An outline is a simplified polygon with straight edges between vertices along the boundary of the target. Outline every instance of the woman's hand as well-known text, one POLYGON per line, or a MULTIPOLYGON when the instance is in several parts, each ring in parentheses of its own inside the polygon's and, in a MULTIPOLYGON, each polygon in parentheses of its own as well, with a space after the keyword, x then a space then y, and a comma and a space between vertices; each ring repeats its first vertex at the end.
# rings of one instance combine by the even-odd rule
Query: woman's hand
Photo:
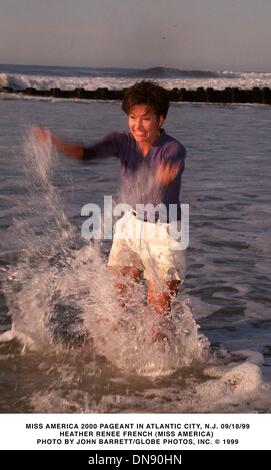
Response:
POLYGON ((82 159, 83 155, 83 146, 67 143, 65 142, 55 134, 51 132, 48 128, 34 125, 33 124, 32 129, 36 138, 41 144, 45 144, 49 139, 57 150, 61 152, 70 157, 78 159, 82 159))
POLYGON ((51 132, 48 128, 35 125, 34 126, 33 124, 32 129, 37 140, 42 144, 46 143, 49 139, 57 149, 62 150, 63 143, 59 137, 51 132))
POLYGON ((36 125, 32 125, 32 131, 33 131, 36 138, 41 144, 43 144, 48 140, 51 138, 51 133, 49 129, 45 127, 41 127, 36 125))
POLYGON ((158 167, 155 176, 156 182, 162 186, 166 186, 173 181, 176 177, 179 171, 180 167, 180 162, 166 162, 162 161, 158 167))

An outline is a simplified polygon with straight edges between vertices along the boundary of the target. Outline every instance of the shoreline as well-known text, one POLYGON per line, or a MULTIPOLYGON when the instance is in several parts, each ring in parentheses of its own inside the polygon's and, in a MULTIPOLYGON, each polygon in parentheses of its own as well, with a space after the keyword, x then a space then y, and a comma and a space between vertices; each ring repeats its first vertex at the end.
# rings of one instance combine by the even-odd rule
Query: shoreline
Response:
MULTIPOLYGON (((213 88, 207 88, 199 87, 195 90, 183 88, 175 88, 168 90, 170 102, 187 102, 210 103, 243 103, 264 104, 271 105, 271 89, 268 87, 261 88, 257 87, 250 89, 240 89, 237 87, 227 87, 223 90, 217 90, 213 88)), ((74 98, 90 100, 122 100, 126 89, 118 90, 111 90, 107 88, 98 88, 95 90, 86 90, 83 88, 76 88, 72 90, 62 90, 59 88, 52 88, 48 90, 40 90, 33 87, 29 87, 22 90, 15 90, 11 87, 1 87, 0 93, 19 94, 30 96, 65 98, 74 98)))

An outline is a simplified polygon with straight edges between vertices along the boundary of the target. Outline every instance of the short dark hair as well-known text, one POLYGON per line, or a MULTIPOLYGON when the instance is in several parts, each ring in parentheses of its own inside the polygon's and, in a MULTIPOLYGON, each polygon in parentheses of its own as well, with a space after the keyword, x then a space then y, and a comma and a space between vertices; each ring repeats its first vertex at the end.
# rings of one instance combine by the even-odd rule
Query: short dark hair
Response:
POLYGON ((161 86, 157 83, 153 81, 145 81, 145 80, 136 83, 125 91, 123 100, 122 105, 122 109, 128 116, 133 106, 143 104, 149 106, 158 117, 162 116, 166 118, 169 107, 169 96, 168 91, 161 86))

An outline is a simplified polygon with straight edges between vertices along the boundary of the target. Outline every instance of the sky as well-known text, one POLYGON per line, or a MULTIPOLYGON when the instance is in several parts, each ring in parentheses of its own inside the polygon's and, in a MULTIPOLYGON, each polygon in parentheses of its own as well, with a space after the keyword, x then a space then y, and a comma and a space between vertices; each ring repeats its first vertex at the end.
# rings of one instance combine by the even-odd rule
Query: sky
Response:
POLYGON ((200 69, 246 71, 271 71, 270 45, 271 41, 271 0, 45 0, 0 0, 0 63, 7 64, 56 65, 102 67, 139 67, 143 68, 157 66, 177 67, 183 69, 200 69))

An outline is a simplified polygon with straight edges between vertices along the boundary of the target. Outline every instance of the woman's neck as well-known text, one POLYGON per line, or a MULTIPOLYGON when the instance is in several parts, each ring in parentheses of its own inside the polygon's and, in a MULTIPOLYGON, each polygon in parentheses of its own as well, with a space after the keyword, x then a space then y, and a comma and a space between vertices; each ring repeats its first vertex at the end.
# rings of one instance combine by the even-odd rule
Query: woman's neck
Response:
POLYGON ((150 142, 146 142, 138 143, 138 145, 144 157, 148 154, 149 151, 153 144, 157 141, 160 136, 160 129, 157 133, 157 134, 150 142))

